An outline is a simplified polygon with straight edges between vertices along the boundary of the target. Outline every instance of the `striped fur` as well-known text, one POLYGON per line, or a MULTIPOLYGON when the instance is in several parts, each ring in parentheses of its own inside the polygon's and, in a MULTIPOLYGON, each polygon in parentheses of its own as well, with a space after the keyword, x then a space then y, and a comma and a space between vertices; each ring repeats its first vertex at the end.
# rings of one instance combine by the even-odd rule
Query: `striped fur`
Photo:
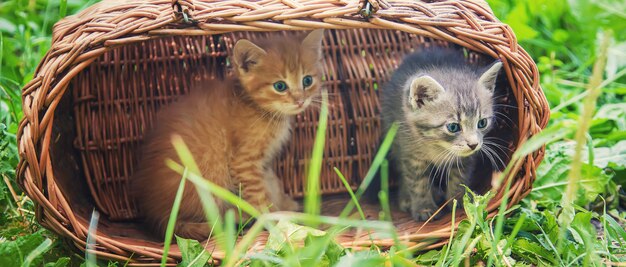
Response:
POLYGON ((418 52, 406 58, 382 90, 382 110, 384 127, 388 129, 393 122, 399 122, 399 130, 393 145, 391 157, 391 166, 401 177, 401 185, 399 191, 399 207, 410 214, 418 221, 423 221, 429 218, 443 198, 449 199, 462 197, 464 190, 461 184, 469 184, 468 177, 474 171, 476 158, 482 150, 491 151, 483 145, 483 138, 490 129, 495 115, 493 108, 493 95, 496 78, 501 66, 498 62, 486 68, 466 63, 462 51, 453 49, 437 48, 418 52), (447 128, 450 123, 458 123, 461 130, 453 133, 447 128), (486 119, 487 127, 477 127, 480 119, 486 119))
MULTIPOLYGON (((294 115, 304 111, 318 94, 322 83, 320 70, 322 30, 315 30, 304 38, 296 37, 274 36, 266 40, 261 40, 255 44, 241 39, 234 47, 232 60, 237 76, 220 80, 204 80, 195 85, 190 94, 182 97, 176 102, 158 113, 155 128, 147 133, 138 167, 132 181, 132 186, 145 221, 156 234, 163 237, 177 188, 181 177, 164 165, 166 159, 179 159, 171 143, 171 136, 178 133, 190 148, 204 178, 237 194, 241 191, 241 197, 260 210, 298 210, 298 204, 283 192, 281 182, 271 169, 271 165, 290 135, 294 115), (273 83, 283 81, 290 87, 282 93, 275 90, 273 83), (302 81, 307 74, 313 77, 312 85, 305 87, 302 81)), ((189 182, 185 189, 174 234, 187 238, 204 239, 211 233, 199 197, 189 182)), ((230 207, 221 200, 216 200, 221 213, 230 207)))

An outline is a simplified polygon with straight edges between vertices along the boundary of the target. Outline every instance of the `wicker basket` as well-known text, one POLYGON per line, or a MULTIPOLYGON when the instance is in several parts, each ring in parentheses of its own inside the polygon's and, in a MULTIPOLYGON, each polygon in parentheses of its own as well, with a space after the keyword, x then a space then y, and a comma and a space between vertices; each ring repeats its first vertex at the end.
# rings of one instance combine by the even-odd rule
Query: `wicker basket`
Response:
MULTIPOLYGON (((105 0, 74 16, 68 17, 55 25, 52 46, 40 64, 33 79, 23 89, 24 120, 20 124, 18 142, 21 159, 18 169, 19 184, 37 204, 36 215, 42 225, 67 238, 78 248, 85 249, 89 216, 94 207, 102 213, 94 251, 100 257, 140 264, 153 263, 162 256, 162 243, 143 235, 135 221, 137 210, 128 191, 128 179, 136 163, 135 153, 145 130, 152 125, 156 111, 187 92, 190 82, 202 76, 224 77, 230 70, 228 56, 235 41, 240 38, 254 39, 275 30, 287 34, 317 28, 327 28, 324 42, 326 86, 331 94, 330 113, 322 181, 323 194, 336 196, 324 205, 326 214, 345 204, 345 189, 332 170, 335 166, 345 173, 351 186, 356 187, 369 167, 380 137, 378 85, 386 80, 405 55, 422 46, 457 46, 467 48, 472 60, 490 62, 496 57, 504 63, 508 85, 500 100, 518 108, 503 110, 511 119, 492 132, 507 140, 512 151, 547 124, 549 110, 539 84, 537 68, 526 52, 518 45, 511 29, 496 18, 483 0, 457 1, 390 1, 266 0, 257 2, 194 0, 105 0)), ((302 196, 305 164, 310 153, 317 121, 317 111, 311 109, 297 118, 293 138, 275 167, 277 174, 285 180, 285 191, 296 197, 302 196)), ((502 198, 507 197, 511 206, 529 193, 535 176, 535 169, 543 156, 543 148, 526 157, 505 179, 514 179, 508 197, 500 189, 489 206, 490 217, 494 214, 502 198)), ((411 245, 425 244, 424 239, 447 237, 451 229, 450 216, 422 225, 397 212, 394 218, 402 240, 411 245)), ((338 242, 347 247, 369 247, 372 241, 362 232, 354 231, 338 236, 338 242)), ((495 170, 481 174, 487 184, 499 173, 495 170)), ((181 255, 174 246, 170 261, 175 262, 181 255)), ((379 245, 388 245, 390 240, 372 240, 379 245)), ((376 215, 376 206, 368 206, 366 211, 376 215)), ((440 246, 444 241, 438 241, 422 248, 440 246)), ((268 235, 264 233, 258 240, 262 244, 268 235)), ((214 258, 220 258, 221 252, 215 251, 214 258)), ((465 217, 461 212, 455 222, 465 217)))

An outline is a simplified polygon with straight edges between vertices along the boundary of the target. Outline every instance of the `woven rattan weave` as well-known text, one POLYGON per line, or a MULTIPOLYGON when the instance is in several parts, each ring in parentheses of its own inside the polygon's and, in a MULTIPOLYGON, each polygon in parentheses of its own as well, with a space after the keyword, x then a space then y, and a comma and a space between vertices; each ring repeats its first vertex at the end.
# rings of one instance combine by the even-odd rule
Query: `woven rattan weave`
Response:
MULTIPOLYGON (((512 151, 547 124, 549 110, 539 84, 537 68, 531 58, 517 43, 511 28, 499 21, 483 1, 373 1, 291 0, 233 1, 191 0, 104 0, 73 16, 67 17, 55 25, 52 46, 38 67, 33 79, 23 89, 24 118, 20 125, 18 142, 21 159, 18 168, 18 182, 37 205, 36 215, 42 225, 67 238, 78 248, 85 249, 89 217, 94 208, 102 213, 94 251, 99 257, 150 265, 162 256, 162 243, 143 235, 136 222, 137 210, 128 191, 128 180, 136 163, 136 152, 145 130, 151 128, 156 111, 187 92, 190 82, 203 76, 222 77, 230 72, 228 56, 235 41, 241 38, 254 39, 274 31, 290 34, 317 28, 327 29, 324 42, 326 86, 330 94, 330 110, 321 186, 326 197, 323 212, 331 214, 345 204, 344 187, 331 168, 336 167, 346 175, 351 186, 356 187, 369 168, 381 135, 379 113, 378 89, 405 55, 423 46, 459 46, 471 51, 469 60, 489 62, 499 58, 503 63, 508 82, 498 99, 512 107, 502 111, 508 118, 492 133, 507 141, 512 151)), ((275 166, 277 174, 285 180, 285 191, 296 197, 302 197, 306 163, 311 151, 317 120, 317 110, 310 110, 298 117, 292 140, 275 166)), ((423 225, 398 212, 394 217, 402 242, 427 248, 439 246, 443 241, 429 242, 449 235, 451 228, 450 215, 423 225)), ((536 169, 544 154, 541 148, 515 165, 507 179, 512 179, 511 189, 507 197, 500 188, 488 208, 491 217, 504 197, 511 206, 530 192, 536 169)), ((369 239, 364 231, 349 231, 337 238, 346 247, 368 247, 373 242, 384 247, 392 243, 390 239, 369 239)), ((488 170, 478 174, 486 184, 500 173, 496 170, 488 170)), ((365 210, 373 217, 377 217, 377 207, 368 205, 365 210)), ((180 254, 175 246, 170 256, 173 264, 180 254)), ((260 246, 268 236, 264 232, 258 240, 260 246)), ((213 256, 218 260, 223 254, 216 250, 213 256)), ((455 218, 457 223, 465 216, 461 213, 455 218)))

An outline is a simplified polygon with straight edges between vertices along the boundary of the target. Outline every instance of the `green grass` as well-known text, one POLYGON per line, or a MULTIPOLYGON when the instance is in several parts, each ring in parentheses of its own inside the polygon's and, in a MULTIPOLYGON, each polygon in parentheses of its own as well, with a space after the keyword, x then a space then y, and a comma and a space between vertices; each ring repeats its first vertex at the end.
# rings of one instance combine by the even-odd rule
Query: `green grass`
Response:
MULTIPOLYGON (((507 210, 504 201, 495 219, 486 219, 484 211, 491 195, 465 197, 463 206, 468 216, 449 237, 449 244, 440 249, 413 254, 415 247, 403 247, 390 223, 387 162, 383 158, 390 141, 383 145, 362 185, 357 189, 340 217, 319 216, 319 171, 321 167, 325 131, 318 131, 309 169, 305 213, 277 213, 263 214, 230 192, 202 179, 182 140, 175 140, 180 157, 166 163, 194 184, 203 195, 202 202, 219 247, 226 255, 225 266, 312 266, 392 265, 403 266, 428 265, 442 266, 483 264, 497 266, 599 266, 626 261, 626 192, 626 77, 626 35, 626 5, 621 1, 560 0, 548 1, 526 0, 488 0, 496 15, 514 29, 520 43, 535 59, 541 76, 541 83, 551 108, 549 127, 518 149, 512 162, 542 146, 546 146, 545 159, 538 168, 532 192, 518 204, 507 210), (367 228, 395 239, 397 244, 386 250, 373 246, 369 250, 355 251, 341 247, 332 238, 351 227, 367 228), (379 196, 383 209, 379 221, 363 221, 358 201, 379 168, 383 182, 379 196), (270 239, 264 251, 252 253, 246 251, 262 230, 270 230, 270 239), (234 226, 235 217, 243 212, 257 217, 245 233, 234 226), (222 217, 216 216, 215 197, 234 203, 238 208, 222 217), (323 231, 318 229, 321 224, 331 226, 323 231), (355 207, 360 216, 352 217, 355 207)), ((34 205, 14 182, 18 156, 15 138, 19 121, 22 117, 20 88, 33 77, 34 69, 50 45, 51 26, 66 14, 73 14, 96 1, 74 0, 5 0, 0 3, 0 177, 0 266, 70 266, 94 264, 90 254, 77 254, 56 236, 34 222, 34 205)), ((204 266, 212 257, 200 242, 176 238, 183 256, 182 266, 204 266)), ((121 266, 125 264, 99 261, 98 265, 121 266)), ((335 169, 340 180, 342 170, 335 169)), ((325 124, 320 122, 319 129, 324 129, 325 124)), ((170 224, 176 222, 173 215, 170 224)))

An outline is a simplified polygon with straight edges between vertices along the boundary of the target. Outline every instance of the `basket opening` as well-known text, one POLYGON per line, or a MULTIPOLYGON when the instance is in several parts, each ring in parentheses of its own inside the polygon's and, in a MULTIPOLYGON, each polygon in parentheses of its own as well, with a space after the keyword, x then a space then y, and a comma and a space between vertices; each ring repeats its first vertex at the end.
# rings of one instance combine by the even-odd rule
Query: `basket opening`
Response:
MULTIPOLYGON (((209 36, 187 36, 165 37, 117 47, 104 54, 74 78, 70 86, 71 93, 66 94, 56 111, 54 135, 60 137, 52 145, 55 178, 78 216, 88 222, 93 206, 103 213, 98 230, 110 236, 128 237, 141 244, 143 240, 158 242, 142 233, 137 218, 137 209, 128 191, 128 183, 137 160, 137 152, 145 131, 153 125, 156 111, 175 100, 177 96, 187 93, 191 82, 202 77, 223 77, 231 71, 228 56, 236 40, 241 38, 254 39, 269 33, 241 32, 209 36)), ((376 152, 381 134, 379 116, 378 90, 405 56, 420 47, 453 45, 446 42, 393 30, 354 29, 352 30, 327 30, 325 42, 325 64, 326 86, 331 95, 328 128, 321 183, 326 214, 333 214, 349 200, 341 182, 333 172, 334 166, 342 171, 354 189, 358 186, 367 171, 376 152)), ((298 199, 303 196, 305 164, 310 156, 318 115, 317 110, 309 110, 297 117, 292 139, 275 165, 276 174, 284 180, 285 191, 298 199)), ((500 138, 511 151, 515 150, 517 137, 517 104, 506 78, 499 81, 497 102, 503 106, 498 111, 509 118, 500 118, 489 136, 500 138)), ((486 159, 483 166, 477 169, 474 177, 484 177, 469 186, 482 193, 490 187, 491 178, 499 172, 486 159)), ((394 213, 401 230, 416 230, 422 225, 409 219, 406 214, 394 213)), ((494 60, 490 57, 471 51, 469 61, 487 64, 494 60)), ((365 204, 366 213, 373 219, 378 218, 378 204, 365 204)), ((506 165, 511 152, 503 150, 499 152, 506 165)), ((440 220, 449 222, 449 216, 440 220)), ((288 35, 295 32, 281 32, 288 35)))
POLYGON ((63 193, 66 199, 72 207, 84 207, 88 209, 93 209, 94 200, 89 191, 83 172, 83 168, 80 151, 74 148, 73 142, 77 135, 76 128, 74 124, 73 99, 70 94, 65 94, 62 98, 54 114, 57 119, 53 125, 52 134, 53 137, 51 142, 50 149, 51 163, 53 167, 55 181, 63 193))

